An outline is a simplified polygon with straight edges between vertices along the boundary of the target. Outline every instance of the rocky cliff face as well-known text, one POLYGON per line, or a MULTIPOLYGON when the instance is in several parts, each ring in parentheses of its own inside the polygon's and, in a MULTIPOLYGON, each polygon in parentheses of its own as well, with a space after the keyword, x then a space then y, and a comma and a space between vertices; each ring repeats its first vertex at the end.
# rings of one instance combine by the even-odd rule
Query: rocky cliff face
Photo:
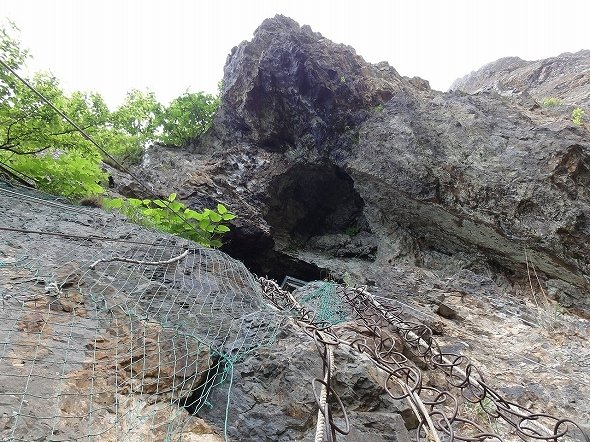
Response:
POLYGON ((369 110, 388 101, 394 94, 403 88, 404 82, 394 69, 385 64, 378 66, 369 65, 350 47, 335 44, 305 26, 301 28, 292 20, 285 18, 266 20, 257 30, 252 40, 233 48, 226 62, 221 106, 216 120, 215 129, 223 144, 252 143, 271 152, 284 152, 295 149, 310 149, 322 152, 334 144, 343 143, 342 136, 367 118, 369 110))
MULTIPOLYGON (((279 278, 289 272, 308 279, 331 273, 335 275, 352 274, 362 283, 366 267, 407 264, 445 273, 463 268, 494 275, 498 282, 515 286, 534 266, 542 285, 565 304, 589 308, 590 234, 590 164, 587 128, 574 126, 567 118, 556 118, 525 97, 515 100, 490 93, 471 94, 433 92, 423 80, 402 78, 387 64, 368 65, 352 48, 335 44, 286 17, 265 20, 252 39, 233 49, 226 65, 221 107, 211 131, 190 152, 163 154, 164 162, 145 174, 157 183, 159 175, 194 206, 218 198, 242 215, 225 249, 246 262, 254 271, 279 278), (167 174, 166 167, 182 173, 167 174)), ((512 60, 505 69, 519 69, 522 63, 512 60)))
MULTIPOLYGON (((449 348, 468 350, 487 371, 505 382, 527 386, 505 389, 512 399, 542 404, 588 421, 588 407, 578 405, 585 389, 569 376, 589 376, 568 341, 586 355, 584 318, 590 313, 590 147, 588 127, 573 125, 567 114, 560 116, 542 107, 533 97, 552 96, 583 103, 589 95, 587 73, 558 60, 571 59, 583 66, 586 52, 537 63, 542 71, 530 76, 531 64, 508 58, 455 84, 457 91, 446 93, 432 91, 423 79, 402 77, 386 63, 368 64, 349 47, 336 44, 288 18, 280 16, 264 21, 252 38, 232 50, 226 63, 221 106, 210 132, 186 151, 160 149, 160 161, 142 172, 145 178, 164 194, 174 190, 191 206, 202 207, 221 201, 239 215, 223 249, 244 262, 251 271, 281 280, 286 274, 307 280, 331 277, 353 284, 368 284, 376 295, 408 303, 428 322, 442 329, 449 348), (562 395, 535 388, 528 371, 536 366, 545 385, 560 385, 562 395), (563 371, 551 372, 555 359, 560 367, 574 364, 563 371), (502 74, 514 80, 495 82, 502 74), (514 93, 506 97, 505 83, 514 93)), ((243 389, 243 425, 261 419, 263 394, 249 383, 252 373, 246 369, 238 375, 248 386, 243 389)), ((268 430, 293 441, 302 434, 297 422, 288 421, 268 430)), ((269 362, 280 376, 297 377, 280 357, 269 362)), ((294 409, 278 396, 271 401, 286 414, 305 414, 305 407, 294 409)), ((133 183, 120 184, 122 192, 134 193, 133 183)), ((296 392, 305 405, 310 397, 296 392)), ((270 381, 270 375, 262 373, 261 379, 270 381)))
POLYGON ((565 53, 555 57, 534 61, 526 61, 516 57, 503 58, 489 64, 455 81, 450 90, 467 92, 471 94, 484 91, 494 91, 502 95, 517 95, 526 93, 540 101, 551 97, 561 99, 565 104, 582 106, 588 109, 590 104, 590 50, 584 50, 574 53, 565 53))
MULTIPOLYGON (((588 130, 545 110, 524 94, 507 97, 490 90, 475 94, 434 92, 423 79, 402 77, 386 63, 368 64, 349 47, 336 44, 288 18, 280 16, 264 21, 252 39, 231 50, 225 70, 222 104, 210 131, 187 150, 159 148, 157 160, 139 174, 162 195, 175 191, 191 206, 199 208, 222 202, 239 215, 223 248, 256 273, 282 279, 286 274, 308 280, 330 277, 355 285, 366 283, 378 298, 406 308, 407 317, 429 325, 438 336, 442 352, 467 354, 505 399, 587 423, 590 419, 589 329, 590 225, 590 150, 588 130)), ((179 438, 214 442, 226 431, 231 440, 313 440, 317 408, 309 380, 321 374, 322 362, 310 337, 260 298, 260 287, 242 265, 219 252, 195 248, 178 239, 140 229, 94 209, 66 208, 16 196, 5 189, 0 195, 6 227, 31 230, 0 237, 0 284, 3 352, 0 356, 0 434, 6 440, 64 440, 87 436, 99 440, 179 438), (210 381, 228 368, 219 366, 220 357, 235 354, 232 385, 210 381), (188 247, 187 261, 165 263, 188 247), (109 262, 114 257, 133 258, 144 263, 109 262), (269 348, 248 347, 254 336, 269 348), (103 258, 105 267, 90 268, 92 260, 103 258), (225 401, 230 397, 230 414, 225 427, 225 401), (40 242, 34 230, 53 233, 40 242)), ((407 405, 383 393, 384 376, 363 354, 338 346, 334 387, 349 413, 352 431, 346 440, 403 441, 416 434, 417 423, 407 405)), ((446 385, 444 375, 415 358, 427 386, 446 385)), ((126 176, 114 176, 120 193, 141 195, 140 187, 126 176)), ((474 405, 461 402, 459 413, 478 419, 474 405)), ((518 60, 506 60, 503 69, 514 72, 526 66, 518 60)), ((355 326, 351 322, 338 325, 343 337, 355 326)), ((495 425, 484 415, 482 425, 495 425)))

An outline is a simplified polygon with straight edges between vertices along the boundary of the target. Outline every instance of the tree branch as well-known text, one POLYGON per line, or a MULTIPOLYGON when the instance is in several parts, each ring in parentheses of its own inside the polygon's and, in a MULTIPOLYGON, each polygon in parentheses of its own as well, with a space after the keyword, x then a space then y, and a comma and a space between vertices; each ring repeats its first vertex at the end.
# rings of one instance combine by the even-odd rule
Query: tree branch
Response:
POLYGON ((4 146, 0 146, 0 150, 3 150, 11 152, 18 155, 31 155, 39 153, 44 151, 52 147, 53 146, 47 146, 31 151, 20 151, 14 148, 19 145, 14 145, 10 147, 3 145, 4 146))

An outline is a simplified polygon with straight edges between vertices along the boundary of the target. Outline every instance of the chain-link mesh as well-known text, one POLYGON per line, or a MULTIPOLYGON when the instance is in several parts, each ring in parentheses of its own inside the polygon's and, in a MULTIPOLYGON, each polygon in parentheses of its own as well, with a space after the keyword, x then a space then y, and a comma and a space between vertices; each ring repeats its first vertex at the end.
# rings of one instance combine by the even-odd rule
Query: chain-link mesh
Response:
POLYGON ((335 325, 350 319, 349 309, 337 291, 337 285, 329 281, 317 281, 306 285, 302 288, 295 291, 294 295, 300 298, 300 302, 310 310, 315 312, 314 322, 335 325))
MULTIPOLYGON (((365 291, 348 289, 330 282, 315 282, 292 293, 281 291, 274 282, 255 277, 239 262, 216 250, 204 248, 183 239, 125 223, 119 216, 88 208, 70 206, 35 193, 0 185, 0 209, 2 214, 0 256, 0 440, 13 441, 198 441, 222 441, 214 429, 196 416, 203 407, 227 407, 227 403, 209 403, 210 392, 224 384, 230 400, 233 364, 263 345, 271 345, 290 316, 314 338, 323 360, 324 377, 313 380, 319 408, 316 439, 336 440, 337 434, 346 434, 350 427, 344 407, 333 387, 333 366, 331 353, 343 344, 367 356, 386 375, 385 390, 394 399, 407 399, 421 422, 415 440, 459 441, 514 440, 495 434, 504 432, 524 440, 589 440, 572 421, 534 412, 508 401, 485 383, 478 370, 461 354, 441 353, 428 327, 402 318, 400 308, 378 301, 365 291), (406 350, 435 370, 446 372, 448 386, 424 385, 420 370, 405 356, 406 350), (496 427, 492 433, 484 429, 473 416, 459 414, 460 403, 474 403, 496 427)), ((225 422, 213 422, 221 429, 225 422)))
POLYGON ((194 415, 204 406, 226 407, 226 404, 208 404, 209 391, 228 380, 234 363, 259 346, 272 342, 284 318, 262 300, 259 286, 241 263, 218 251, 201 247, 188 241, 125 223, 117 216, 90 209, 69 206, 4 186, 0 190, 3 237, 0 249, 0 441, 65 440, 189 440, 182 435, 213 432, 194 415))

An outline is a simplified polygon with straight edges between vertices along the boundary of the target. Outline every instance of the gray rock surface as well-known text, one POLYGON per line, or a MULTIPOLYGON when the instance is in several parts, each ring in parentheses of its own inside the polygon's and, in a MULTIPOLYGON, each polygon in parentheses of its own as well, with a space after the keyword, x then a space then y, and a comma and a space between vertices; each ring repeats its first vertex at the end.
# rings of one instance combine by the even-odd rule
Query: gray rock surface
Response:
MULTIPOLYGON (((313 441, 315 436, 317 407, 311 387, 311 379, 315 377, 322 378, 322 362, 313 343, 306 334, 296 328, 288 328, 278 339, 272 349, 263 349, 236 366, 234 382, 237 387, 231 390, 231 406, 229 434, 242 441, 313 441)), ((384 379, 383 374, 363 356, 344 345, 335 351, 335 389, 344 403, 352 426, 350 435, 341 440, 355 441, 361 439, 374 441, 409 442, 406 426, 414 429, 417 424, 409 407, 405 402, 392 400, 381 387, 384 379)), ((201 416, 207 420, 218 421, 224 411, 214 408, 202 411, 201 416)), ((211 400, 220 401, 228 392, 224 389, 220 389, 212 395, 211 400)), ((343 426, 341 410, 334 409, 337 424, 343 426)))
MULTIPOLYGON (((494 270, 503 281, 524 278, 533 266, 540 280, 562 280, 570 289, 552 291, 569 305, 589 310, 590 244, 590 149, 588 129, 574 125, 566 118, 557 119, 543 111, 497 94, 440 93, 400 76, 385 63, 374 65, 365 62, 352 48, 336 44, 283 16, 266 20, 249 40, 233 50, 226 64, 221 106, 210 132, 191 150, 179 152, 162 149, 161 163, 143 171, 145 179, 164 193, 172 188, 188 203, 197 207, 221 200, 240 216, 224 249, 244 261, 252 271, 280 278, 290 271, 301 278, 313 279, 342 270, 304 261, 321 243, 325 262, 329 256, 360 260, 366 263, 417 265, 443 274, 450 269, 494 270), (343 233, 351 237, 351 241, 341 241, 343 233)), ((502 64, 504 70, 516 69, 523 63, 512 60, 502 64)))
MULTIPOLYGON (((68 206, 3 183, 0 189, 3 228, 0 243, 0 439, 4 441, 69 441, 73 440, 116 441, 181 440, 191 442, 214 442, 222 440, 227 409, 229 440, 313 440, 317 410, 311 387, 311 378, 321 375, 321 362, 312 339, 284 315, 262 300, 259 286, 241 264, 220 251, 206 249, 186 241, 126 223, 119 216, 94 209, 68 206), (166 261, 186 249, 190 252, 184 260, 156 266, 110 260, 115 257, 145 261, 166 261), (232 366, 234 372, 230 390, 227 368, 232 366), (220 354, 232 363, 218 366, 220 354)), ((351 442, 368 436, 377 441, 409 442, 406 426, 417 426, 407 403, 391 400, 381 387, 384 375, 360 355, 347 348, 337 350, 334 384, 352 420, 351 442)))
MULTIPOLYGON (((174 190, 194 208, 222 202, 240 216, 227 238, 225 249, 259 274, 316 279, 329 275, 352 284, 370 284, 375 295, 407 304, 411 313, 437 330, 444 350, 467 353, 510 399, 584 422, 590 421, 587 401, 590 378, 587 365, 590 261, 590 149, 588 128, 574 126, 567 116, 554 116, 524 94, 515 97, 491 89, 471 96, 463 92, 433 92, 423 80, 402 78, 385 63, 370 65, 346 46, 338 45, 282 16, 265 20, 252 39, 233 49, 226 65, 221 107, 211 130, 186 151, 160 149, 159 162, 142 171, 142 178, 164 195, 174 190), (458 314, 452 320, 433 312, 442 303, 458 314)), ((261 362, 254 355, 236 372, 239 422, 229 430, 244 437, 292 440, 310 437, 312 422, 308 419, 310 396, 299 384, 299 364, 314 365, 305 345, 294 331, 279 339, 282 351, 266 353, 260 374, 249 365, 261 362), (273 417, 265 428, 262 423, 265 415, 273 417), (293 407, 287 388, 299 404, 293 407)), ((374 411, 360 410, 355 416, 355 437, 370 426, 375 437, 385 437, 379 415, 390 406, 383 403, 374 411)), ((503 73, 526 68, 526 63, 511 59, 498 64, 503 73)), ((589 90, 583 80, 570 98, 585 99, 589 90)), ((555 96, 544 75, 536 82, 548 86, 537 93, 555 96)), ((124 183, 129 192, 134 192, 133 183, 124 183)), ((202 411, 213 417, 219 410, 202 411)), ((523 91, 534 94, 527 84, 523 91)))
POLYGON ((179 439, 189 441, 214 442, 222 439, 213 427, 186 411, 204 404, 205 398, 191 396, 206 382, 207 375, 222 353, 228 357, 249 351, 274 337, 281 321, 261 300, 260 290, 242 264, 217 251, 205 249, 181 239, 158 233, 126 223, 118 216, 95 209, 67 206, 17 188, 1 185, 0 196, 3 229, 0 240, 0 439, 4 441, 56 441, 85 440, 106 441, 179 439), (185 250, 190 251, 183 260, 155 266, 112 261, 114 257, 145 261, 167 261, 185 250))
POLYGON ((590 50, 583 50, 573 53, 565 53, 551 58, 533 61, 526 61, 516 57, 503 58, 488 64, 477 70, 455 81, 450 90, 463 91, 471 94, 486 91, 493 91, 503 95, 512 96, 526 93, 541 102, 547 98, 558 98, 566 104, 590 108, 590 50))

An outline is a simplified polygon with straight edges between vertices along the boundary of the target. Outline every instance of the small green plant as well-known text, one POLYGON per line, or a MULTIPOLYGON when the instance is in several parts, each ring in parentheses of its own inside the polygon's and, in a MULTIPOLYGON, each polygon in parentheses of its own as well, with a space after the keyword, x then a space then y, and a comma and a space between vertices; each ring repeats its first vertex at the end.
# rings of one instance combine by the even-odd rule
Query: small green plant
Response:
POLYGON ((360 233, 361 229, 359 226, 351 226, 347 228, 344 233, 349 236, 352 237, 356 236, 360 233))
POLYGON ((142 225, 155 228, 176 235, 186 238, 208 247, 220 247, 222 244, 219 238, 231 229, 224 223, 237 217, 227 210, 225 206, 219 203, 215 209, 205 209, 201 212, 190 209, 184 204, 176 199, 176 194, 172 193, 166 200, 154 199, 156 200, 145 199, 125 198, 105 199, 102 206, 106 209, 116 209, 127 217, 129 221, 142 225))
POLYGON ((341 84, 345 84, 346 82, 346 77, 343 75, 341 75, 340 78, 340 82, 341 84))
POLYGON ((463 405, 464 410, 467 415, 476 422, 485 426, 489 426, 497 433, 499 433, 498 423, 496 417, 498 412, 496 404, 488 397, 484 397, 481 401, 477 402, 466 401, 463 405))
POLYGON ((559 99, 555 97, 547 97, 543 99, 542 104, 545 107, 550 107, 557 106, 562 104, 562 101, 559 99))
POLYGON ((578 107, 577 107, 572 111, 571 118, 572 122, 576 125, 581 125, 583 121, 583 117, 585 113, 585 112, 582 108, 578 107))
POLYGON ((383 112, 384 108, 383 104, 379 104, 377 105, 372 109, 377 113, 383 112))

